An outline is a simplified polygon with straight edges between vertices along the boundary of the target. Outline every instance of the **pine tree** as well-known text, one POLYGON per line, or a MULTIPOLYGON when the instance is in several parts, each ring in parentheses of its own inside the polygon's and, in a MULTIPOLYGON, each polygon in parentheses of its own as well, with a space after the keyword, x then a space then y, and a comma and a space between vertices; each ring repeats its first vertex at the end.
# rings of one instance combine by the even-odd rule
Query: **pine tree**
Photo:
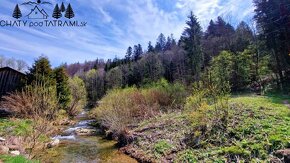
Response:
POLYGON ((74 15, 75 17, 74 12, 70 4, 69 4, 66 11, 65 16, 66 18, 70 19, 74 17, 74 15))
POLYGON ((154 47, 152 45, 151 41, 149 41, 148 46, 147 52, 148 50, 149 54, 150 52, 154 52, 154 47))
POLYGON ((181 39, 183 48, 185 49, 188 59, 187 66, 190 72, 189 73, 188 80, 190 81, 193 75, 194 79, 195 80, 199 80, 201 72, 201 69, 203 65, 203 59, 204 59, 202 51, 201 41, 202 35, 202 31, 201 27, 194 14, 193 15, 192 11, 188 17, 189 20, 186 22, 187 26, 182 34, 181 39))
POLYGON ((142 46, 139 44, 138 45, 134 45, 134 50, 133 55, 134 61, 136 61, 140 59, 142 54, 143 54, 142 46))
POLYGON ((21 18, 22 16, 22 14, 18 5, 18 3, 15 7, 13 14, 13 17, 17 19, 21 18))
POLYGON ((65 10, 65 6, 63 2, 62 3, 60 8, 61 12, 65 12, 66 8, 65 10))
POLYGON ((125 58, 126 60, 126 62, 130 62, 131 60, 132 55, 133 51, 132 53, 132 48, 130 45, 127 50, 125 58))
POLYGON ((52 17, 58 19, 62 17, 61 10, 60 11, 59 7, 57 3, 54 9, 52 17))
POLYGON ((158 36, 157 41, 155 47, 155 51, 158 52, 164 51, 166 44, 166 39, 163 33, 162 33, 158 36))
POLYGON ((53 75, 56 82, 57 95, 59 104, 62 110, 63 109, 67 109, 71 99, 71 93, 69 88, 69 84, 68 82, 69 78, 64 67, 59 67, 55 69, 53 75))

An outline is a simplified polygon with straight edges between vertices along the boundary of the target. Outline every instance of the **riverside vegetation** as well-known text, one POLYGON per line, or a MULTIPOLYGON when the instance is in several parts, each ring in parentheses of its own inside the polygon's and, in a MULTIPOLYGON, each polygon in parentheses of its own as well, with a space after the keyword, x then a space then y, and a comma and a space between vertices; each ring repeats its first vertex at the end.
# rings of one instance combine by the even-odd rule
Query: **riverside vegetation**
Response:
MULTIPOLYGON (((203 32, 196 16, 191 12, 186 23, 186 27, 178 41, 172 35, 166 38, 161 32, 154 47, 150 41, 145 51, 140 44, 128 47, 125 58, 121 59, 88 61, 84 63, 66 64, 53 69, 48 59, 43 56, 39 57, 28 71, 22 88, 1 98, 1 107, 10 111, 12 115, 8 118, 0 118, 0 160, 7 162, 46 162, 50 158, 40 157, 46 152, 56 154, 63 149, 46 149, 53 146, 51 137, 60 134, 66 124, 72 126, 76 116, 85 108, 90 110, 87 116, 96 121, 92 124, 106 139, 113 139, 107 150, 117 152, 111 147, 115 142, 120 151, 134 158, 140 162, 262 162, 290 162, 290 91, 289 87, 290 75, 290 42, 289 38, 290 6, 289 1, 277 0, 254 0, 255 11, 254 22, 256 26, 251 28, 247 23, 241 22, 236 28, 219 16, 216 20, 210 21, 208 28, 203 32)), ((15 61, 0 56, 0 65, 7 65, 21 70, 25 64, 21 61, 15 61)), ((89 154, 97 155, 95 145, 99 142, 100 136, 88 138, 93 142, 83 141, 80 145, 89 145, 89 154)), ((87 146, 80 146, 76 144, 64 149, 68 152, 71 148, 73 154, 85 150, 87 146)), ((91 157, 86 154, 81 155, 91 157)))

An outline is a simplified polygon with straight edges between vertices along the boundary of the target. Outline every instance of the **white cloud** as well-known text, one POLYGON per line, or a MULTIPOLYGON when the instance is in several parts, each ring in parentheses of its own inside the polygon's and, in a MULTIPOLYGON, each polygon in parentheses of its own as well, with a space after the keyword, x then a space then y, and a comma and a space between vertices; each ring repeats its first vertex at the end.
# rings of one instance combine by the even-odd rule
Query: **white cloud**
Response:
MULTIPOLYGON (((249 17, 253 11, 253 7, 250 0, 172 0, 174 2, 171 10, 165 10, 163 5, 158 4, 159 0, 104 0, 100 1, 92 0, 87 0, 84 4, 84 0, 75 0, 72 4, 78 18, 79 19, 88 21, 88 26, 84 28, 47 28, 43 29, 31 28, 0 29, 0 50, 14 54, 22 58, 26 56, 38 56, 43 53, 53 60, 56 65, 62 62, 72 62, 96 59, 97 58, 112 58, 115 56, 123 57, 127 47, 136 44, 141 43, 145 50, 149 41, 155 42, 156 38, 162 31, 166 36, 172 33, 178 40, 185 26, 185 22, 190 11, 197 15, 198 19, 205 30, 210 20, 215 18, 220 15, 235 23, 249 17)), ((0 19, 11 19, 11 13, 14 8, 15 4, 7 0, 2 0, 1 5, 6 6, 4 10, 0 11, 0 19)), ((20 6, 24 13, 30 9, 27 6, 20 6)))

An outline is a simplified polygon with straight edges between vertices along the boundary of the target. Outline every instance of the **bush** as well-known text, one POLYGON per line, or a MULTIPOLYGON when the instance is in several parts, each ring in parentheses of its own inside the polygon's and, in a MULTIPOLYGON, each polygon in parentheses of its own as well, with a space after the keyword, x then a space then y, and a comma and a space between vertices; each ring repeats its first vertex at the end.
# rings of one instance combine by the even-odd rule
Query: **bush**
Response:
POLYGON ((154 151, 156 155, 165 155, 167 151, 168 152, 171 148, 172 149, 173 146, 166 141, 164 140, 162 140, 158 142, 154 145, 154 151))
POLYGON ((87 97, 86 99, 87 95, 85 84, 83 80, 76 76, 74 77, 69 79, 68 81, 71 94, 71 101, 69 106, 66 111, 69 116, 75 116, 81 112, 81 108, 82 110, 86 105, 87 97))
POLYGON ((120 90, 122 89, 117 89, 110 91, 100 102, 100 106, 93 110, 93 113, 101 123, 104 126, 108 128, 112 131, 117 134, 120 134, 121 132, 126 130, 128 124, 130 124, 137 121, 138 118, 142 116, 142 117, 146 117, 147 115, 145 114, 152 114, 152 111, 143 109, 145 102, 144 98, 140 92, 135 88, 127 88, 127 89, 120 90))
POLYGON ((4 101, 1 104, 2 107, 13 113, 18 117, 23 118, 27 118, 40 117, 48 119, 54 119, 58 110, 58 101, 56 97, 56 90, 55 86, 48 86, 45 84, 39 83, 35 83, 35 84, 27 86, 21 91, 19 92, 15 92, 3 97, 4 101))
POLYGON ((186 150, 184 151, 183 151, 179 153, 178 152, 177 158, 174 162, 178 163, 182 162, 183 163, 194 163, 198 162, 196 158, 195 157, 194 153, 190 150, 186 150))
POLYGON ((188 114, 188 119, 192 125, 192 132, 187 136, 189 136, 187 144, 191 146, 196 147, 200 146, 200 142, 202 141, 202 138, 206 140, 207 137, 214 137, 218 138, 211 140, 215 143, 222 143, 223 133, 227 128, 228 115, 228 111, 229 105, 227 96, 224 91, 219 91, 219 88, 214 85, 209 83, 205 84, 199 82, 194 84, 193 95, 187 98, 185 106, 186 111, 188 114))
POLYGON ((166 111, 171 108, 174 108, 179 105, 183 104, 182 99, 184 95, 177 97, 181 99, 175 100, 175 94, 184 94, 185 90, 182 86, 178 84, 174 85, 169 84, 165 81, 161 81, 161 84, 157 84, 146 88, 140 89, 134 88, 136 87, 121 89, 116 89, 112 90, 100 101, 100 105, 92 111, 93 115, 100 121, 102 125, 108 128, 112 131, 118 135, 123 131, 126 131, 128 125, 140 122, 140 121, 158 114, 162 111, 166 111), (178 93, 175 91, 180 91, 178 93))

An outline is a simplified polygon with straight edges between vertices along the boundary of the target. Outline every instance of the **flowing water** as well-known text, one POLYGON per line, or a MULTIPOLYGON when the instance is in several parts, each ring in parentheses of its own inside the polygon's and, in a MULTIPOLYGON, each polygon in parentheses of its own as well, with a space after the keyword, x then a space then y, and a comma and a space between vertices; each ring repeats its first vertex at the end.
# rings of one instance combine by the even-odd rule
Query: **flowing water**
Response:
POLYGON ((47 150, 41 157, 42 162, 51 163, 111 163, 137 163, 137 161, 122 153, 117 150, 119 149, 115 146, 117 142, 104 139, 101 135, 95 136, 77 136, 75 133, 76 130, 82 128, 87 129, 91 129, 90 123, 94 120, 84 120, 86 117, 85 111, 77 118, 81 120, 75 125, 71 127, 64 131, 65 132, 61 135, 56 136, 52 139, 59 139, 61 144, 57 147, 47 150))

